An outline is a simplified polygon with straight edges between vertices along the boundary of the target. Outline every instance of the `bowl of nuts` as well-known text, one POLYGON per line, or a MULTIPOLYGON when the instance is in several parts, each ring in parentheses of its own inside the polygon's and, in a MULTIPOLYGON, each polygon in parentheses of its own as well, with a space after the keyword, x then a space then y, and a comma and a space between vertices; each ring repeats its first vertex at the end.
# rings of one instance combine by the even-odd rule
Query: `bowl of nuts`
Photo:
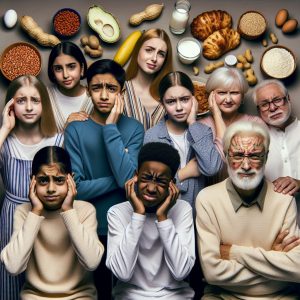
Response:
POLYGON ((81 17, 79 13, 75 10, 71 8, 62 8, 56 12, 53 18, 53 28, 55 33, 61 38, 65 38, 65 39, 69 38, 73 36, 79 31, 81 24, 81 17))
POLYGON ((33 45, 29 43, 23 42, 18 42, 8 46, 1 54, 0 63, 0 69, 5 78, 11 81, 18 77, 22 75, 26 75, 27 74, 36 76, 40 73, 41 69, 41 56, 37 48, 33 45))
POLYGON ((288 48, 284 46, 280 45, 275 45, 270 47, 265 50, 261 57, 260 66, 263 73, 268 76, 273 78, 280 79, 284 79, 292 75, 296 68, 296 58, 293 52, 288 48))

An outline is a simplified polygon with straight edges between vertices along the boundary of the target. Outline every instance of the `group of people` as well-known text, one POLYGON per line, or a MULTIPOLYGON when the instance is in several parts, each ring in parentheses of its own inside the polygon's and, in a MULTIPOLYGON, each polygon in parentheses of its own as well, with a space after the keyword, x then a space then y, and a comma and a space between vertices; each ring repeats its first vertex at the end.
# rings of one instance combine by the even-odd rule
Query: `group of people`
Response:
POLYGON ((71 42, 63 42, 54 47, 49 56, 48 75, 52 85, 47 87, 34 76, 24 75, 12 81, 8 87, 0 132, 0 163, 5 192, 1 214, 0 240, 1 252, 0 277, 0 300, 65 299, 102 299, 131 300, 154 299, 297 299, 296 283, 300 281, 300 242, 296 196, 300 186, 299 161, 300 153, 300 139, 296 133, 300 123, 292 114, 291 101, 284 85, 279 80, 264 80, 254 88, 253 97, 259 116, 244 114, 240 109, 249 86, 239 69, 223 67, 215 70, 207 80, 206 89, 209 94, 210 116, 197 119, 198 104, 195 98, 193 83, 187 74, 173 70, 171 42, 163 29, 148 29, 138 40, 126 71, 115 61, 108 59, 97 60, 88 67, 80 48, 71 42), (205 283, 204 293, 198 288, 205 283))

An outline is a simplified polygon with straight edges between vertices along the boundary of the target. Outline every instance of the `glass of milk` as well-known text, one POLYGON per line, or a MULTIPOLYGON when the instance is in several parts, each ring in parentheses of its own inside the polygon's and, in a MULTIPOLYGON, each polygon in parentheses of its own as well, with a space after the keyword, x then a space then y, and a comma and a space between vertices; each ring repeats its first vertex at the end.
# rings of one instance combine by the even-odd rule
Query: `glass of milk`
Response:
POLYGON ((190 64, 194 62, 195 60, 199 58, 201 53, 202 47, 199 41, 198 40, 191 37, 187 37, 180 40, 177 45, 177 54, 179 58, 180 61, 184 64, 190 64))
POLYGON ((175 7, 173 12, 171 18, 169 25, 170 31, 175 34, 180 34, 184 33, 189 17, 189 13, 191 6, 191 4, 186 0, 177 0, 175 4, 175 7))

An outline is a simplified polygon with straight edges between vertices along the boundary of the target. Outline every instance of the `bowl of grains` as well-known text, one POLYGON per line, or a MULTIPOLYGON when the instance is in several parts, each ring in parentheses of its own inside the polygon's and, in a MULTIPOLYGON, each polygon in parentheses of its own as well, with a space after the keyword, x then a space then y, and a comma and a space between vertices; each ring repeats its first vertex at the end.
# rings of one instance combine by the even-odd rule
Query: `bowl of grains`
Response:
POLYGON ((56 12, 53 18, 53 28, 55 33, 61 38, 69 38, 73 36, 79 31, 81 24, 81 17, 79 13, 75 10, 71 8, 62 8, 56 12))
POLYGON ((268 76, 273 78, 280 79, 284 79, 292 75, 296 68, 296 59, 294 54, 291 50, 284 46, 279 45, 275 45, 270 47, 265 50, 261 57, 260 66, 263 73, 268 76))
POLYGON ((240 16, 238 23, 237 30, 243 38, 250 40, 252 40, 260 38, 265 32, 267 28, 267 23, 266 19, 260 12, 254 11, 247 11, 240 16))
POLYGON ((205 86, 206 86, 205 81, 206 80, 198 78, 192 80, 194 88, 194 95, 198 103, 198 108, 197 117, 199 117, 208 113, 209 111, 208 96, 205 86))
POLYGON ((29 43, 23 42, 18 42, 8 46, 1 54, 0 63, 0 69, 5 78, 9 80, 13 80, 19 76, 28 74, 36 76, 40 73, 41 69, 41 56, 37 48, 33 45, 29 43))

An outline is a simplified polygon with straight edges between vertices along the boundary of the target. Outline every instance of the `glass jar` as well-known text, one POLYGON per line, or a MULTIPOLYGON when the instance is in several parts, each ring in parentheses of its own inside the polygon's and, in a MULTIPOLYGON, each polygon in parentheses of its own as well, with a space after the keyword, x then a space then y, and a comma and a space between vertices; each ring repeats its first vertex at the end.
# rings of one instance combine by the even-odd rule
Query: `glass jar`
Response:
POLYGON ((175 7, 173 12, 171 18, 169 25, 170 31, 175 34, 180 34, 184 33, 189 17, 189 13, 191 6, 190 2, 186 0, 177 0, 175 4, 175 7))

